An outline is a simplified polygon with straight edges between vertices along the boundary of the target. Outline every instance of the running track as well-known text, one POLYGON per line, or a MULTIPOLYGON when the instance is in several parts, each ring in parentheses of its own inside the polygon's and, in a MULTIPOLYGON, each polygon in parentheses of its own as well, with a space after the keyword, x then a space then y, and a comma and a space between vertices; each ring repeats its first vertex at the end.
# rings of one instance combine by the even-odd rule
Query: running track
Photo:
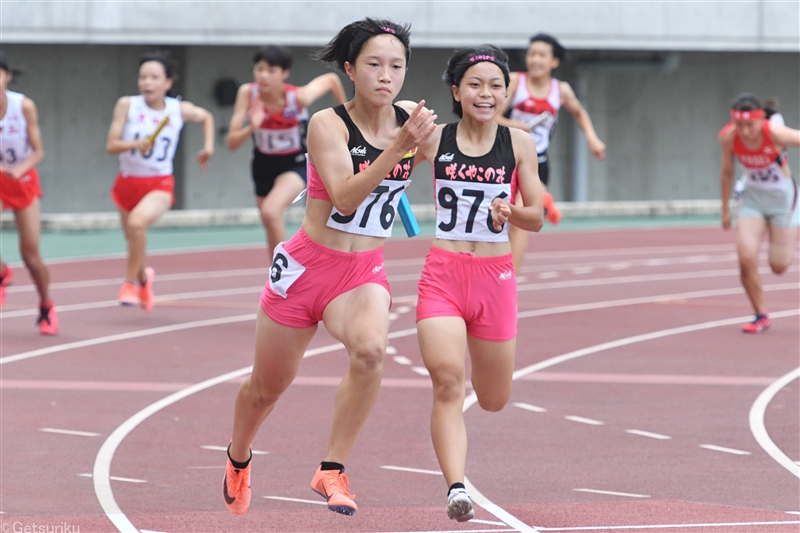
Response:
POLYGON ((387 245, 387 268, 395 300, 381 396, 346 466, 360 510, 353 518, 328 512, 307 485, 326 447, 335 388, 348 363, 344 352, 320 327, 297 379, 260 432, 254 445, 253 500, 248 514, 237 518, 226 511, 220 493, 235 392, 252 361, 255 309, 267 272, 260 247, 155 255, 157 306, 151 314, 115 305, 122 259, 90 259, 53 263, 51 272, 62 332, 57 338, 41 338, 33 327, 35 294, 22 268, 1 312, 0 375, 0 504, 2 533, 33 525, 55 532, 289 532, 600 531, 800 532, 800 391, 797 378, 800 362, 800 289, 797 260, 785 276, 763 275, 774 328, 756 337, 738 331, 751 312, 740 286, 730 235, 716 229, 660 230, 548 233, 531 237, 531 250, 519 283, 520 315, 516 380, 510 404, 499 414, 484 413, 469 396, 465 406, 470 445, 467 473, 478 505, 476 519, 464 525, 449 521, 444 513, 445 491, 427 431, 432 389, 422 367, 413 327, 416 281, 430 240, 391 240, 387 245))

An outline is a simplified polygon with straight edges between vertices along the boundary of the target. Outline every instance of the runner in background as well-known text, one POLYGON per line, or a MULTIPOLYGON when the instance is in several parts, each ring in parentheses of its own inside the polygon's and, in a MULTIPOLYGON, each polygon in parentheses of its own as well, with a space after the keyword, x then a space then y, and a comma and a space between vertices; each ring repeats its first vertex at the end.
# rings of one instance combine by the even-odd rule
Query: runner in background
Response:
POLYGON ((174 190, 173 163, 183 123, 189 121, 203 124, 204 146, 195 158, 203 170, 207 170, 207 163, 214 150, 214 117, 204 109, 168 95, 175 78, 175 66, 166 52, 147 53, 140 58, 138 85, 141 95, 121 97, 117 102, 108 135, 106 149, 111 154, 119 154, 120 172, 111 191, 111 196, 120 211, 121 223, 128 246, 127 268, 125 281, 118 294, 119 304, 127 306, 140 305, 146 313, 152 310, 154 303, 153 281, 154 270, 146 266, 146 250, 147 230, 175 203, 174 190))
POLYGON ((388 340, 390 295, 383 257, 383 242, 390 236, 400 196, 408 185, 417 145, 433 133, 435 116, 420 103, 392 104, 404 83, 410 51, 408 27, 385 20, 366 19, 346 25, 315 57, 336 66, 355 84, 352 101, 314 114, 308 125, 308 198, 302 228, 287 242, 276 245, 270 277, 263 291, 257 315, 254 370, 241 386, 236 399, 232 434, 222 491, 227 508, 236 515, 246 512, 250 503, 251 445, 261 425, 295 377, 305 352, 321 320, 330 335, 344 345, 351 363, 338 388, 327 450, 312 479, 310 488, 327 500, 328 509, 350 516, 358 510, 343 466, 374 404, 380 388, 384 355, 388 340))
MULTIPOLYGON (((19 239, 21 257, 38 291, 40 302, 37 324, 42 335, 56 335, 59 329, 55 307, 49 296, 49 273, 39 253, 40 231, 40 199, 42 195, 36 165, 42 161, 44 154, 36 106, 32 100, 19 93, 7 90, 15 74, 21 74, 20 70, 13 68, 7 58, 0 52, 0 204, 2 208, 13 210, 19 239)), ((4 303, 6 290, 13 277, 13 269, 0 260, 0 307, 4 303)))
MULTIPOLYGON (((547 151, 557 123, 559 110, 562 106, 572 113, 579 127, 584 131, 589 149, 597 159, 602 161, 605 157, 605 144, 600 140, 595 132, 590 118, 568 83, 552 77, 552 73, 566 57, 566 50, 551 34, 539 33, 531 38, 526 55, 526 72, 512 73, 507 97, 502 110, 495 120, 500 124, 521 129, 530 133, 536 143, 538 155, 540 180, 547 187, 549 183, 549 160, 547 151)), ((528 243, 528 234, 520 228, 512 226, 509 233, 516 271, 520 273, 528 243)), ((554 224, 559 223, 561 215, 549 192, 544 193, 544 206, 547 219, 554 224)))
POLYGON ((464 485, 467 448, 467 434, 463 416, 467 348, 471 359, 471 384, 481 407, 488 411, 501 411, 510 397, 516 348, 517 322, 516 278, 508 235, 509 227, 513 225, 527 231, 539 231, 543 225, 542 186, 537 175, 538 160, 536 146, 530 136, 519 130, 499 125, 493 120, 502 108, 509 80, 507 55, 493 45, 458 50, 448 62, 444 80, 452 92, 453 109, 460 121, 438 127, 432 136, 420 146, 419 153, 433 163, 437 220, 435 237, 421 274, 417 311, 417 326, 421 353, 433 383, 433 406, 430 424, 433 444, 448 489, 447 512, 449 518, 462 522, 475 516, 471 500, 464 485), (513 204, 518 192, 525 206, 513 204))
POLYGON ((785 150, 787 146, 800 146, 800 131, 776 124, 767 119, 763 106, 755 95, 743 92, 733 101, 731 112, 731 120, 719 133, 722 156, 721 185, 722 209, 722 225, 726 230, 731 227, 729 204, 733 182, 734 160, 738 159, 746 172, 745 185, 738 195, 737 242, 741 280, 755 313, 755 319, 743 327, 745 333, 759 333, 771 325, 764 299, 758 264, 760 244, 766 234, 769 240, 768 259, 772 271, 777 274, 783 274, 791 263, 797 242, 800 213, 798 209, 798 189, 787 163, 785 150))
POLYGON ((292 57, 288 49, 280 46, 268 45, 258 50, 254 56, 253 74, 255 81, 241 86, 238 91, 227 139, 227 147, 234 152, 252 135, 254 147, 251 162, 251 174, 254 182, 256 202, 266 232, 269 257, 273 255, 274 247, 285 239, 284 211, 306 187, 306 142, 305 137, 308 118, 307 107, 321 97, 330 92, 338 105, 346 101, 343 85, 335 73, 322 74, 300 88, 286 83, 292 65, 292 57))

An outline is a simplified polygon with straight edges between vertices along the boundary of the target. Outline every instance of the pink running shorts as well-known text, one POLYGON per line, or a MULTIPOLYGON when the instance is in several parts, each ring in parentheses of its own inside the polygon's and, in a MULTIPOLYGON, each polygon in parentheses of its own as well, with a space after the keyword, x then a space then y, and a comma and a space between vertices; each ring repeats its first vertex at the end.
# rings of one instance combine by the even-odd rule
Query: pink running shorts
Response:
POLYGON ((483 257, 476 257, 467 253, 454 253, 433 246, 426 258, 418 288, 417 322, 427 318, 440 317, 460 317, 464 319, 468 334, 483 340, 503 342, 513 339, 517 334, 517 302, 516 279, 511 255, 483 257))
POLYGON ((261 294, 260 304, 265 313, 273 320, 288 327, 301 328, 311 327, 321 321, 326 306, 336 297, 364 284, 373 283, 383 286, 391 294, 384 266, 383 247, 368 251, 355 253, 332 250, 312 240, 301 228, 290 240, 277 246, 275 250, 270 276, 261 294))

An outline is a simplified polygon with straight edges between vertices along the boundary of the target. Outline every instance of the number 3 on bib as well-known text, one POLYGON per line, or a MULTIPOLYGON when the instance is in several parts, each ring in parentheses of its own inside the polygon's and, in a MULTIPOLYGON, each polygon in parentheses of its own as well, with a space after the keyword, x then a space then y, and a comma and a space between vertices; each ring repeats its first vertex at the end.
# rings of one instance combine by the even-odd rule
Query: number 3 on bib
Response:
POLYGON ((506 184, 479 184, 459 181, 437 180, 437 216, 436 237, 445 240, 457 240, 487 242, 507 242, 508 227, 505 223, 499 231, 494 228, 490 207, 495 198, 504 199, 510 197, 510 186, 506 184))
POLYGON ((376 237, 387 238, 391 236, 393 224, 396 215, 401 193, 409 186, 410 180, 399 181, 395 180, 384 180, 359 206, 356 211, 349 215, 343 215, 334 209, 326 225, 332 228, 349 233, 376 237))

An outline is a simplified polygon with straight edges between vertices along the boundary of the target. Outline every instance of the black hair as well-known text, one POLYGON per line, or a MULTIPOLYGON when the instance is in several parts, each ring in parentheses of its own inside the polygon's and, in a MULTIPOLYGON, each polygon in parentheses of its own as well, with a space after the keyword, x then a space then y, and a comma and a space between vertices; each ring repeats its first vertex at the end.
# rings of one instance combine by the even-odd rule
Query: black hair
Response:
POLYGON ((253 64, 257 64, 261 61, 265 62, 269 65, 279 67, 284 70, 289 70, 292 66, 293 61, 291 53, 286 47, 275 45, 266 45, 258 50, 253 57, 253 64))
POLYGON ((769 98, 765 99, 764 104, 765 118, 769 119, 772 116, 779 112, 779 104, 778 99, 774 97, 769 98))
POLYGON ((0 51, 0 69, 4 70, 9 73, 15 76, 23 73, 23 70, 12 66, 10 62, 6 56, 0 51))
POLYGON ((746 93, 741 93, 735 98, 731 104, 731 109, 739 111, 752 111, 764 109, 761 102, 755 94, 744 92, 746 93))
POLYGON ((529 46, 535 42, 539 41, 551 45, 554 57, 563 62, 566 58, 567 54, 567 50, 560 43, 556 38, 549 34, 540 32, 530 38, 529 46))
MULTIPOLYGON (((510 81, 510 73, 508 65, 508 55, 501 49, 492 45, 487 44, 476 47, 464 48, 456 51, 448 61, 446 69, 442 76, 443 80, 448 87, 459 86, 464 75, 471 66, 483 61, 490 62, 497 65, 503 73, 506 89, 509 85, 510 81)), ((463 110, 460 102, 456 101, 451 90, 451 94, 453 105, 453 113, 460 118, 463 116, 463 110)))
POLYGON ((164 50, 158 50, 160 51, 149 52, 144 54, 140 57, 138 66, 140 67, 145 63, 153 61, 160 63, 164 67, 166 78, 175 81, 177 77, 176 73, 177 67, 176 63, 172 60, 168 51, 164 50))
POLYGON ((379 19, 365 18, 365 19, 348 24, 324 47, 315 53, 312 57, 317 60, 334 64, 340 71, 345 72, 345 63, 353 64, 368 40, 377 35, 388 34, 395 36, 404 46, 407 64, 410 58, 410 24, 398 24, 386 19, 379 19))

